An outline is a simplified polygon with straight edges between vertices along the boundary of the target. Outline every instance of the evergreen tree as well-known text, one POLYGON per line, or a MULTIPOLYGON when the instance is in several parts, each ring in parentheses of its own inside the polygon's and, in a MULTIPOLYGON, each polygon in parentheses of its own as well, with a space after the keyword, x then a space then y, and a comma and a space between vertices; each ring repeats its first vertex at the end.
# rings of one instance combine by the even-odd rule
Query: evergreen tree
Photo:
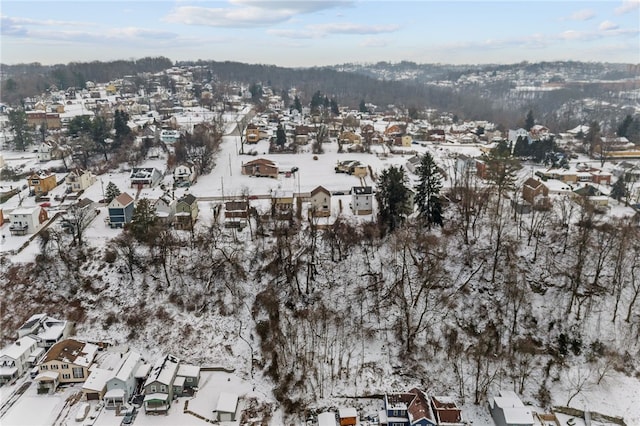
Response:
POLYGON ((532 109, 528 111, 525 121, 524 129, 528 131, 532 130, 531 129, 535 124, 535 122, 532 109))
POLYGON ((598 121, 593 121, 590 125, 587 133, 584 139, 585 148, 589 155, 592 156, 597 146, 601 143, 600 136, 600 127, 598 121))
POLYGON ((324 97, 322 95, 320 91, 316 91, 312 97, 310 104, 310 108, 312 113, 318 112, 323 105, 324 101, 324 97))
POLYGON ((410 202, 411 191, 407 185, 408 181, 405 171, 401 166, 392 166, 383 171, 378 180, 378 186, 376 194, 376 199, 378 203, 378 215, 380 227, 385 230, 392 231, 400 225, 406 216, 411 213, 412 209, 410 202))
POLYGON ((368 112, 368 110, 365 103, 364 99, 362 99, 359 104, 359 112, 363 112, 362 113, 368 112))
POLYGON ((14 132, 13 141, 14 147, 18 150, 26 151, 27 147, 32 143, 32 136, 27 123, 26 113, 21 109, 14 109, 9 112, 8 116, 9 128, 14 132))
POLYGON ((629 114, 628 113, 620 125, 618 127, 617 132, 617 136, 622 137, 628 137, 628 131, 633 121, 633 117, 629 114))
POLYGON ((442 185, 442 176, 433 158, 430 153, 425 153, 417 169, 417 173, 419 177, 419 182, 416 188, 415 202, 418 208, 420 217, 430 226, 432 224, 442 225, 442 207, 439 196, 442 185))
POLYGON ((128 125, 129 117, 128 113, 124 111, 116 110, 114 117, 114 128, 116 132, 115 138, 119 145, 124 139, 131 134, 131 129, 128 125))
POLYGON ((298 96, 296 95, 294 99, 293 108, 299 112, 302 113, 302 107, 301 102, 298 96))
POLYGON ((340 115, 340 114, 337 101, 335 99, 331 99, 330 104, 330 109, 332 114, 336 116, 340 115))
POLYGON ((118 187, 114 183, 110 181, 107 186, 106 188, 105 197, 105 201, 107 204, 109 203, 115 198, 121 194, 121 192, 118 187))
POLYGON ((251 93, 251 99, 253 103, 259 103, 261 100, 263 93, 263 89, 261 85, 257 83, 253 83, 249 88, 249 92, 251 93))
POLYGON ((625 174, 622 174, 616 181, 612 186, 610 196, 618 201, 626 197, 627 193, 627 189, 625 179, 625 174))
POLYGON ((151 237, 154 233, 151 231, 157 220, 157 217, 152 203, 147 198, 142 198, 136 204, 129 229, 134 237, 140 241, 151 241, 151 237))
POLYGON ((68 127, 68 131, 69 135, 74 136, 79 136, 80 133, 90 133, 92 125, 90 117, 86 115, 79 115, 81 116, 76 116, 72 118, 69 122, 68 127))
POLYGON ((276 144, 281 147, 283 147, 286 143, 286 134, 284 129, 282 125, 280 124, 279 124, 276 131, 276 144))

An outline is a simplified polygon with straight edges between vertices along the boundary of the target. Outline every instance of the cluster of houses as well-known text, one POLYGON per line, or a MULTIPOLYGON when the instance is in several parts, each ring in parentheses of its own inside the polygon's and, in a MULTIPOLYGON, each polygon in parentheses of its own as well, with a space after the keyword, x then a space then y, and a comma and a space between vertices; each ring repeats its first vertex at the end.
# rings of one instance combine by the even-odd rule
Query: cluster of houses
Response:
MULTIPOLYGON (((153 414, 166 414, 177 397, 193 396, 200 386, 201 366, 187 363, 171 355, 163 356, 153 364, 147 363, 138 352, 130 350, 125 346, 112 346, 108 344, 88 342, 68 337, 73 328, 71 322, 54 319, 44 314, 36 314, 17 330, 17 340, 0 351, 0 386, 13 383, 27 373, 36 384, 38 394, 53 394, 60 385, 81 384, 82 399, 89 401, 102 401, 106 409, 120 409, 128 406, 137 397, 145 412, 153 414)), ((238 395, 227 392, 221 392, 216 411, 218 420, 235 420, 238 413, 238 395)))
MULTIPOLYGON (((404 393, 386 393, 383 398, 383 408, 378 414, 377 422, 382 426, 465 426, 469 424, 462 416, 462 412, 452 397, 446 396, 428 396, 421 390, 414 388, 404 393)), ((337 412, 329 411, 319 413, 317 417, 318 426, 354 426, 359 424, 357 410, 350 407, 340 407, 337 412)))
POLYGON ((0 351, 0 384, 10 383, 35 367, 41 360, 47 351, 58 342, 68 337, 72 330, 73 324, 65 320, 55 319, 43 313, 31 316, 17 331, 16 341, 0 351))

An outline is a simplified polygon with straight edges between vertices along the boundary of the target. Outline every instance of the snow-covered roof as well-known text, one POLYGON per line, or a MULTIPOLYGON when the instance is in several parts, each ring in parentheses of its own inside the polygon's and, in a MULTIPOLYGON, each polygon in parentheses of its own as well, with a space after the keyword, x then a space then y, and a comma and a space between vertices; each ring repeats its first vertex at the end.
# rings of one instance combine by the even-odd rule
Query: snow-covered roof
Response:
POLYGON ((51 347, 43 361, 44 363, 55 360, 71 363, 80 366, 86 367, 90 366, 94 359, 98 349, 97 345, 94 344, 81 342, 73 339, 67 339, 57 343, 51 347))
POLYGON ((59 372, 50 371, 46 371, 41 373, 36 376, 35 381, 40 381, 47 380, 45 381, 52 380, 57 380, 59 376, 59 372))
POLYGON ((174 378, 176 374, 178 367, 178 360, 168 354, 166 357, 159 359, 153 367, 149 376, 144 386, 146 386, 156 381, 162 384, 171 385, 174 378))
POLYGON ((164 393, 152 393, 147 395, 146 395, 144 399, 145 402, 154 400, 167 401, 168 401, 169 395, 164 393))
POLYGON ((149 374, 151 368, 150 364, 145 363, 140 365, 137 369, 135 373, 135 378, 146 378, 149 374))
POLYGON ((529 425, 533 425, 533 417, 531 409, 524 406, 524 405, 516 393, 512 391, 506 391, 504 390, 499 392, 500 396, 494 398, 493 402, 497 407, 501 408, 504 414, 506 424, 529 425))
POLYGON ((324 412, 319 414, 318 415, 318 426, 336 426, 336 422, 335 415, 333 412, 324 412))
POLYGON ((357 416, 357 411, 355 408, 349 407, 340 407, 342 408, 338 408, 338 413, 340 418, 358 417, 357 416))
POLYGON ((134 375, 136 371, 141 358, 140 354, 136 352, 129 352, 125 361, 120 368, 115 376, 118 379, 125 381, 134 375))
POLYGON ((24 207, 15 209, 9 214, 14 215, 33 215, 34 211, 38 211, 42 208, 39 206, 35 206, 31 207, 24 207))
POLYGON ((105 399, 112 398, 123 398, 126 391, 122 388, 115 388, 106 392, 104 396, 105 399))
POLYGON ((0 351, 0 358, 5 356, 12 359, 16 360, 20 358, 27 353, 31 353, 32 346, 38 342, 30 336, 24 336, 17 341, 0 351))
POLYGON ((199 376, 200 372, 200 367, 195 365, 185 364, 181 364, 179 367, 177 374, 178 376, 189 377, 195 377, 199 376))
POLYGON ((83 386, 83 390, 94 391, 101 392, 105 387, 108 380, 114 376, 114 372, 111 370, 99 368, 95 368, 91 373, 85 382, 83 386))
POLYGON ((219 396, 216 410, 219 412, 235 413, 237 406, 238 400, 238 396, 235 394, 227 392, 221 392, 219 396))

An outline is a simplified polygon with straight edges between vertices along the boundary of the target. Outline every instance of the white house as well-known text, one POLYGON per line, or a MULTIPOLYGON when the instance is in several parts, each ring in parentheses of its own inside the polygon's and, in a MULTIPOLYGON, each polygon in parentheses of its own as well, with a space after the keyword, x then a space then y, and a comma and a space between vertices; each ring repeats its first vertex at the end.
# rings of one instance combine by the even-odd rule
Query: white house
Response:
POLYGON ((173 174, 175 187, 188 187, 195 182, 196 178, 196 173, 195 166, 188 164, 181 164, 175 168, 173 174))
POLYGON ((237 416, 238 406, 238 396, 235 394, 227 392, 221 392, 219 396, 217 405, 216 409, 217 415, 217 420, 221 422, 224 421, 235 421, 237 416))
POLYGON ((15 342, 0 351, 0 385, 11 382, 22 375, 31 365, 29 363, 29 358, 34 351, 37 350, 37 340, 28 336, 23 336, 15 342))
POLYGON ((12 235, 22 235, 36 233, 42 228, 42 224, 48 220, 48 216, 46 210, 39 206, 32 207, 26 207, 13 210, 10 214, 10 218, 11 224, 9 228, 12 235))
POLYGON ((520 137, 525 138, 529 144, 530 142, 530 136, 528 131, 522 128, 519 128, 515 130, 509 129, 507 138, 508 142, 512 143, 515 147, 515 144, 520 137))
POLYGON ((499 391, 499 396, 492 398, 489 402, 489 409, 496 426, 532 426, 534 423, 532 410, 524 405, 516 393, 512 391, 503 391, 499 391))
POLYGON ((78 192, 82 190, 86 190, 88 188, 96 182, 96 178, 90 171, 84 170, 78 168, 78 169, 73 170, 66 176, 65 181, 67 188, 67 192, 78 192))
POLYGON ((180 132, 176 130, 165 130, 167 129, 160 131, 160 140, 166 144, 173 144, 177 142, 179 140, 180 136, 180 132))
POLYGON ((29 336, 36 339, 39 347, 48 349, 56 343, 67 338, 71 331, 73 325, 70 321, 56 319, 48 316, 44 313, 32 315, 18 330, 17 333, 18 338, 25 336, 29 336))
POLYGON ((140 354, 136 352, 128 352, 122 356, 126 357, 115 375, 106 381, 106 392, 104 396, 105 404, 106 408, 114 408, 118 405, 122 405, 131 398, 134 394, 136 386, 136 372, 142 363, 142 359, 140 354))
POLYGON ((52 143, 48 141, 44 141, 42 142, 41 142, 37 149, 37 157, 40 162, 46 162, 52 160, 52 152, 54 148, 52 143))
POLYGON ((164 193, 159 199, 155 201, 154 206, 156 215, 159 220, 167 223, 171 223, 176 212, 177 201, 173 198, 167 193, 164 193))
POLYGON ((163 174, 157 169, 152 167, 150 168, 138 167, 140 168, 133 168, 130 177, 131 187, 147 187, 151 188, 158 184, 162 178, 163 174))
POLYGON ((319 186, 311 191, 309 199, 310 203, 310 212, 313 216, 322 217, 327 217, 331 215, 331 193, 325 187, 319 186))
POLYGON ((365 215, 372 214, 373 210, 373 192, 371 186, 361 186, 357 187, 352 187, 351 193, 352 199, 351 207, 355 215, 365 215))
POLYGON ((337 424, 336 417, 334 412, 324 412, 319 414, 318 415, 318 426, 337 426, 337 424))

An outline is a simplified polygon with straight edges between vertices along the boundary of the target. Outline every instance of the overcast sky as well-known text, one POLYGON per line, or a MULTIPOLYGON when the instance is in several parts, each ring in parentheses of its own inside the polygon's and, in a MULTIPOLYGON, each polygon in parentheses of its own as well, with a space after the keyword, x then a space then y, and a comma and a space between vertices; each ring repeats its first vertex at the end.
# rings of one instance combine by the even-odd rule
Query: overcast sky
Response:
POLYGON ((124 59, 163 55, 173 60, 202 59, 295 66, 333 65, 347 62, 410 61, 421 63, 512 63, 524 61, 577 60, 640 63, 640 0, 572 1, 458 1, 454 0, 392 1, 241 0, 209 1, 176 0, 110 1, 85 0, 59 1, 2 0, 2 30, 0 59, 3 63, 38 62, 48 64, 82 61, 124 59))

